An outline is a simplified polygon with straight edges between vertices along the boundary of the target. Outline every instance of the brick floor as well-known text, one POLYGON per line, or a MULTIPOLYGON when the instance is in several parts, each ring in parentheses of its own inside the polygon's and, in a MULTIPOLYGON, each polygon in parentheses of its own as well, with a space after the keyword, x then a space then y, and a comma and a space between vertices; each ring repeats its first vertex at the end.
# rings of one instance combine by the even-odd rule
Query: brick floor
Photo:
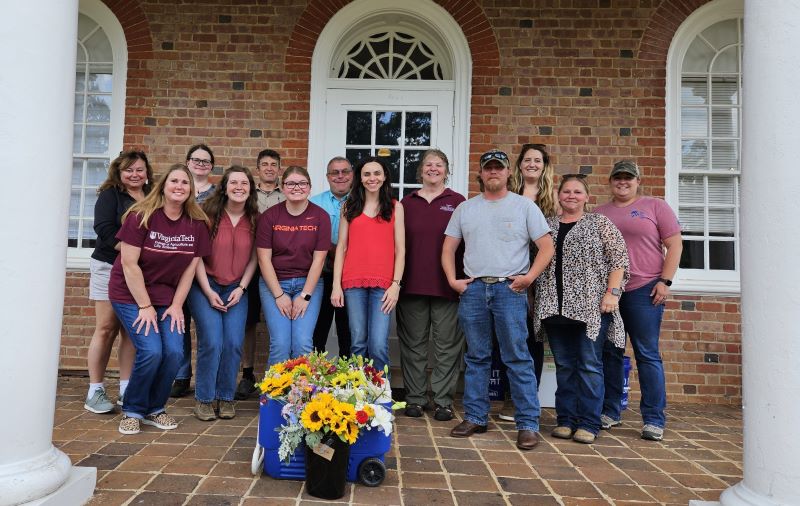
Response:
MULTIPOLYGON (((386 457, 388 472, 385 482, 377 489, 349 483, 345 498, 328 504, 445 505, 496 505, 686 504, 690 499, 717 499, 721 491, 742 478, 742 424, 740 408, 710 405, 674 405, 668 411, 669 424, 663 443, 650 442, 639 439, 640 418, 634 410, 625 411, 622 426, 603 432, 594 445, 585 445, 551 438, 548 433, 554 426, 554 411, 545 409, 542 418, 543 441, 533 452, 516 450, 514 425, 493 418, 489 432, 466 439, 450 438, 448 432, 456 422, 438 422, 427 416, 417 419, 397 416, 394 445, 386 457)), ((63 377, 59 380, 53 440, 76 464, 98 467, 98 483, 91 505, 298 505, 325 504, 306 494, 302 482, 275 480, 265 475, 254 477, 250 474, 250 463, 256 439, 258 403, 255 399, 238 403, 236 419, 201 422, 192 417, 193 398, 174 399, 167 410, 179 420, 179 428, 166 432, 147 426, 136 436, 123 436, 116 431, 120 416, 91 414, 83 409, 86 386, 85 378, 63 377)), ((117 392, 113 383, 108 390, 117 392)))

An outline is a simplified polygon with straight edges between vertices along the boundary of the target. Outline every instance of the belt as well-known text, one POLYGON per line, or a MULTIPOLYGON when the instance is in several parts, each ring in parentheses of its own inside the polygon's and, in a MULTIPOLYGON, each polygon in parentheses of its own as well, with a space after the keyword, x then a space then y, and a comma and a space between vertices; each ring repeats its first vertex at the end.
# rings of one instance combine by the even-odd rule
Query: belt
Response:
POLYGON ((486 276, 482 277, 478 277, 477 280, 478 279, 486 284, 494 284, 509 281, 512 279, 509 277, 497 277, 486 276))

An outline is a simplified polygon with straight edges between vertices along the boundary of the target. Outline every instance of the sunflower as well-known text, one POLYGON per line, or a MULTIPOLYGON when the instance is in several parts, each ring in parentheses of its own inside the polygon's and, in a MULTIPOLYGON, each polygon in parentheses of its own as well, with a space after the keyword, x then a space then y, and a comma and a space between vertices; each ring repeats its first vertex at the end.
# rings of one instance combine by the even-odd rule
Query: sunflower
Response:
POLYGON ((312 400, 306 405, 301 414, 301 424, 307 429, 311 431, 319 431, 323 425, 323 420, 320 414, 320 410, 324 409, 324 405, 315 400, 312 400))
POLYGON ((340 388, 346 386, 346 385, 348 381, 348 375, 344 374, 338 374, 338 375, 332 378, 330 382, 333 387, 338 387, 340 388))
POLYGON ((346 428, 344 437, 347 442, 352 445, 356 442, 359 432, 359 427, 354 423, 349 422, 345 424, 345 428, 346 428))

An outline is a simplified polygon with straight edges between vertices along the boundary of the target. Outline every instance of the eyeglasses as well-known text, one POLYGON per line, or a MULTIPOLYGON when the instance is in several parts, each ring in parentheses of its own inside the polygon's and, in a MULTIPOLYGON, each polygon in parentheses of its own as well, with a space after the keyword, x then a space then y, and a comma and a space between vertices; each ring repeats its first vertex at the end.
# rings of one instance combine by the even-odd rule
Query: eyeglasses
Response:
POLYGON ((329 176, 335 177, 340 176, 345 176, 350 174, 353 172, 352 169, 342 169, 344 170, 331 171, 326 174, 329 176))
POLYGON ((302 190, 304 190, 310 187, 310 183, 307 181, 297 181, 299 182, 291 181, 287 181, 289 182, 284 182, 284 186, 288 189, 293 189, 298 188, 302 190))
POLYGON ((507 154, 501 151, 497 150, 492 150, 483 154, 480 159, 480 165, 482 166, 490 161, 495 160, 500 161, 504 166, 508 164, 509 160, 507 154))
POLYGON ((204 166, 211 166, 213 165, 211 160, 202 159, 191 157, 193 158, 189 158, 189 162, 190 161, 197 165, 204 166))

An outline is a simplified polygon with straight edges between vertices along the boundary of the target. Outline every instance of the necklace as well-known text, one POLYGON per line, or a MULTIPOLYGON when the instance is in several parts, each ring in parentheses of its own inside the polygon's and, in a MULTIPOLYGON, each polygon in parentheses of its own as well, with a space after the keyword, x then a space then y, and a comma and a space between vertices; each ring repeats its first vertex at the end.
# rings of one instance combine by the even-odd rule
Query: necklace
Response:
POLYGON ((210 181, 207 181, 202 187, 198 186, 196 189, 196 196, 198 196, 209 188, 211 185, 210 181))

